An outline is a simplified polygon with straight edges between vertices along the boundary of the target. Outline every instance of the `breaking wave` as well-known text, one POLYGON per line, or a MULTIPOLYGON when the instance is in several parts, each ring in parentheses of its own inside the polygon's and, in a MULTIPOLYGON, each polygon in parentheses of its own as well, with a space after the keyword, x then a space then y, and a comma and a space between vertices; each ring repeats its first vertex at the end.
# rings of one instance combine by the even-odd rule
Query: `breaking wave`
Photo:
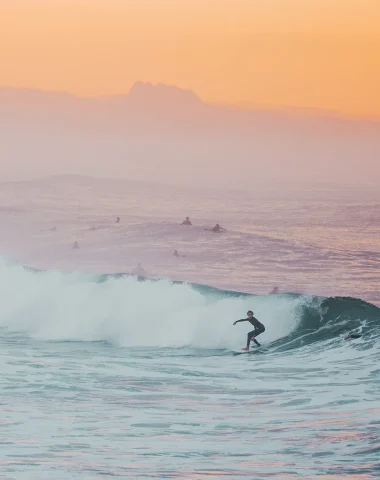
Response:
POLYGON ((142 281, 133 276, 125 275, 98 275, 79 273, 64 273, 56 271, 40 271, 16 265, 9 265, 3 259, 0 263, 0 327, 9 331, 20 332, 38 339, 68 341, 105 341, 127 347, 164 347, 179 348, 187 346, 195 348, 222 349, 239 348, 245 341, 245 334, 251 329, 249 323, 232 326, 234 320, 244 318, 247 310, 251 308, 267 328, 259 339, 265 344, 271 343, 276 349, 285 350, 296 348, 315 342, 321 342, 354 331, 363 332, 367 338, 376 338, 379 332, 380 318, 380 309, 359 299, 336 297, 328 298, 288 294, 258 296, 220 290, 211 287, 159 279, 142 281))

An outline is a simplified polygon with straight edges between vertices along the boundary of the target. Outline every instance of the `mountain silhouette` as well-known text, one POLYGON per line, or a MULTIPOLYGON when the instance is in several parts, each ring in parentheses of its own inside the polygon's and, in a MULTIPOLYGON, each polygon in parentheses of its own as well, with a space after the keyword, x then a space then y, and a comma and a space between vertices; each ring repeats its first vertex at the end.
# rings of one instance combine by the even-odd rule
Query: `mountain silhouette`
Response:
POLYGON ((25 178, 55 174, 79 174, 124 177, 131 179, 180 183, 249 186, 254 182, 321 180, 370 181, 380 174, 380 168, 374 160, 380 156, 380 122, 368 119, 344 117, 326 112, 276 110, 254 109, 212 104, 202 101, 193 91, 165 85, 136 82, 127 95, 118 95, 93 98, 83 98, 63 92, 48 92, 30 89, 0 88, 0 176, 4 179, 25 178))

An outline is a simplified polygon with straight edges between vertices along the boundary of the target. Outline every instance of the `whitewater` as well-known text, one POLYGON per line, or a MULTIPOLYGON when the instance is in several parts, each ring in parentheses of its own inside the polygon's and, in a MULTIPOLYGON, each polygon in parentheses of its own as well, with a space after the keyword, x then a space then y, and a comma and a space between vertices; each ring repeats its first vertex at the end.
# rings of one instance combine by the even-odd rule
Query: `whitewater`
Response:
POLYGON ((191 479, 289 479, 376 479, 380 473, 380 315, 378 289, 380 235, 379 199, 373 191, 353 202, 351 193, 321 190, 299 194, 303 199, 296 207, 295 192, 290 198, 269 193, 242 199, 239 192, 196 192, 182 190, 70 177, 1 185, 0 294, 0 479, 186 478, 191 479), (253 347, 250 354, 236 354, 244 345, 250 324, 232 325, 234 320, 245 317, 250 308, 267 329, 259 338, 262 348, 253 347), (228 230, 217 236, 203 229, 218 221, 228 230), (130 273, 138 261, 148 273, 144 279, 130 273), (189 228, 178 225, 190 213, 194 226, 189 228), (345 341, 348 332, 361 333, 359 340, 345 341), (279 294, 267 295, 273 286, 279 286, 279 294), (183 257, 171 256, 175 247, 183 257), (73 241, 79 242, 80 249, 72 249, 73 241))

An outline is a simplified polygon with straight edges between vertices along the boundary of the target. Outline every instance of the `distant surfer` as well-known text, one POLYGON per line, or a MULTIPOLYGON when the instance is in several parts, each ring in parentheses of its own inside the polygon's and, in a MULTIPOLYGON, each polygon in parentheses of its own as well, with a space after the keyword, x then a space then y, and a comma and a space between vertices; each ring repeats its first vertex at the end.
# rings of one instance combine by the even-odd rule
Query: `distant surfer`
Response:
POLYGON ((78 241, 75 241, 73 244, 72 248, 75 249, 79 249, 79 245, 78 241))
POLYGON ((234 322, 233 325, 235 325, 240 322, 245 322, 247 321, 253 325, 255 329, 247 334, 247 346, 241 350, 247 351, 250 349, 249 348, 251 340, 255 342, 257 346, 258 346, 262 345, 256 340, 256 337, 265 331, 265 328, 263 324, 253 316, 253 313, 250 309, 247 313, 247 318, 245 319, 241 319, 234 322))
POLYGON ((120 222, 120 218, 119 215, 116 219, 116 222, 114 223, 119 224, 120 222))
POLYGON ((217 233, 219 233, 226 230, 218 224, 220 223, 217 223, 214 227, 210 229, 206 228, 205 230, 211 231, 217 233))
POLYGON ((132 272, 135 276, 136 274, 138 278, 141 278, 146 276, 146 273, 141 263, 138 263, 134 270, 132 272))
POLYGON ((178 257, 176 258, 183 257, 186 255, 179 254, 178 250, 176 248, 173 253, 173 256, 178 257))
POLYGON ((360 334, 351 333, 349 334, 345 337, 345 340, 357 339, 362 337, 362 335, 360 334))
POLYGON ((277 294, 279 293, 279 289, 276 285, 269 293, 271 295, 277 294))
POLYGON ((185 220, 183 221, 181 225, 186 225, 191 226, 192 224, 192 222, 191 222, 189 217, 187 216, 185 220))

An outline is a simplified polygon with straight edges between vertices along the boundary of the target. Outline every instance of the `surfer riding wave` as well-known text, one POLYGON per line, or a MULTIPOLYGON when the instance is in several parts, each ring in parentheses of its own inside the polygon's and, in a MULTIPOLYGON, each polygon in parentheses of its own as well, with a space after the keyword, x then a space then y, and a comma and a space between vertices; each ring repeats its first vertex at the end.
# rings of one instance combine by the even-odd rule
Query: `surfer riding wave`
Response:
POLYGON ((253 313, 250 309, 247 313, 248 318, 244 319, 241 319, 234 322, 233 325, 235 325, 240 322, 244 322, 248 321, 250 323, 254 326, 254 330, 248 333, 247 338, 247 346, 242 350, 247 351, 249 350, 250 343, 252 339, 255 342, 257 346, 258 346, 262 345, 256 340, 256 337, 265 331, 265 328, 263 324, 257 319, 253 316, 253 313))

